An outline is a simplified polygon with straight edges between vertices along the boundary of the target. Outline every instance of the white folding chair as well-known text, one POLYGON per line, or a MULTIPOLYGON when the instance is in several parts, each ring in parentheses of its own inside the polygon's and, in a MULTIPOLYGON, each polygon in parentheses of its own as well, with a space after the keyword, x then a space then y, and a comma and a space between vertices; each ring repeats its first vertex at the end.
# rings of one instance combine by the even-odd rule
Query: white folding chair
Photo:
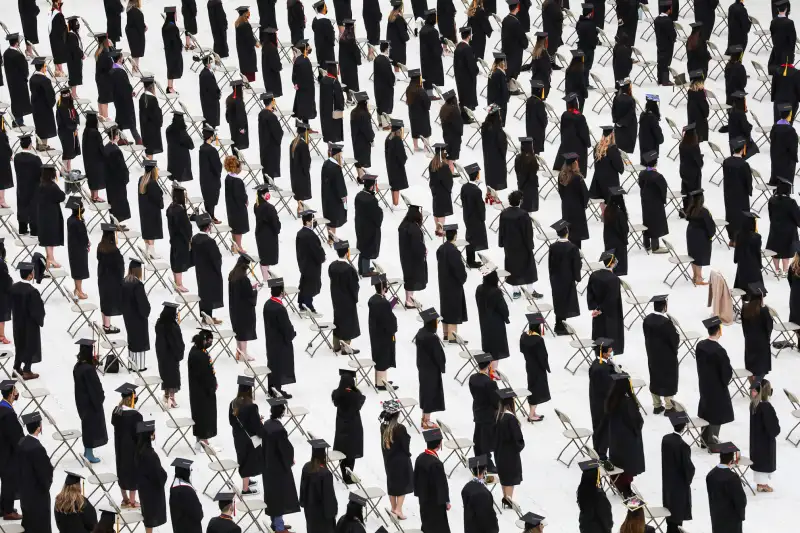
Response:
POLYGON ((451 457, 455 457, 456 463, 447 475, 449 479, 455 470, 460 465, 469 471, 468 456, 474 446, 474 442, 470 439, 466 438, 459 438, 455 437, 450 427, 437 418, 436 423, 439 427, 443 436, 442 447, 450 452, 442 462, 444 467, 451 457))
POLYGON ((678 351, 684 350, 684 352, 680 358, 678 363, 682 363, 686 356, 691 354, 693 358, 696 358, 695 348, 697 343, 704 337, 700 332, 684 330, 677 319, 672 315, 668 313, 668 317, 676 328, 679 335, 679 342, 678 351))
POLYGON ((561 434, 569 440, 557 457, 557 460, 569 468, 578 455, 587 456, 585 449, 587 444, 593 433, 591 430, 584 428, 576 428, 573 424, 571 420, 566 414, 555 408, 555 412, 564 429, 561 434), (577 450, 571 457, 568 462, 564 462, 561 458, 565 451, 573 445, 577 450))
POLYGON ((662 282, 671 288, 682 278, 690 282, 694 285, 694 280, 690 273, 690 268, 694 260, 690 255, 679 255, 671 244, 665 239, 661 239, 669 254, 668 261, 673 267, 662 282))
POLYGON ((360 478, 349 467, 345 470, 357 488, 353 492, 366 500, 366 507, 364 515, 365 523, 371 513, 378 518, 386 525, 388 525, 385 519, 380 512, 378 507, 382 499, 387 493, 379 487, 371 486, 365 486, 360 478))
POLYGON ((791 414, 794 419, 798 421, 792 428, 785 438, 789 442, 796 448, 800 445, 800 437, 792 441, 791 435, 800 425, 800 402, 795 394, 784 388, 784 392, 788 400, 790 401, 792 410, 791 414))
POLYGON ((205 487, 202 492, 203 494, 213 498, 220 490, 234 485, 233 476, 238 471, 239 465, 235 460, 227 459, 221 459, 217 454, 214 448, 201 441, 200 442, 201 446, 206 455, 209 460, 208 467, 210 471, 214 474, 205 487), (222 486, 215 491, 208 493, 208 489, 217 478, 221 478, 222 486))
MULTIPOLYGON (((310 413, 309 409, 301 406, 291 405, 287 398, 286 407, 286 414, 288 415, 288 419, 284 422, 284 426, 288 427, 290 423, 294 426, 288 432, 289 437, 296 429, 307 439, 309 438, 307 433, 302 424, 305 419, 310 413)), ((273 397, 278 398, 286 398, 281 392, 274 388, 272 388, 273 397)))

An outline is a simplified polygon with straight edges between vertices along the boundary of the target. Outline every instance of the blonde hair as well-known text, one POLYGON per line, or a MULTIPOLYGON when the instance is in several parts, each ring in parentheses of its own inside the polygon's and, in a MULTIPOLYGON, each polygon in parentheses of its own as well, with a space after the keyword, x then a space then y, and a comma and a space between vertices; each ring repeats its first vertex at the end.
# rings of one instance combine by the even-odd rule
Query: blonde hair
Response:
POLYGON ((771 396, 773 391, 771 383, 766 379, 762 379, 759 392, 751 401, 751 412, 755 412, 758 405, 762 402, 768 402, 771 396))
POLYGON ((70 485, 64 485, 62 489, 55 499, 55 511, 66 514, 79 513, 84 506, 85 500, 82 491, 81 483, 70 485))
POLYGON ((158 170, 156 166, 150 171, 146 171, 141 178, 139 182, 139 194, 145 194, 147 186, 151 180, 157 180, 158 176, 158 170))
POLYGON ((532 55, 534 59, 539 59, 543 52, 547 52, 546 48, 545 43, 547 39, 542 39, 537 41, 535 45, 533 50, 532 55))
POLYGON ((400 6, 395 7, 397 8, 392 8, 392 9, 388 18, 389 22, 394 22, 394 21, 398 16, 402 17, 404 5, 401 2, 400 6))
POLYGON ((129 0, 127 5, 126 12, 132 10, 130 9, 136 8, 141 9, 141 0, 129 0))
POLYGON ((792 270, 795 275, 800 276, 800 253, 795 253, 795 254, 792 260, 791 267, 792 270))
POLYGON ((117 410, 124 406, 130 408, 134 408, 135 406, 136 395, 133 394, 128 396, 123 397, 118 404, 117 410))
POLYGON ((476 13, 479 8, 483 8, 483 0, 472 0, 472 2, 470 6, 467 11, 468 18, 469 17, 473 17, 476 13))
POLYGON ((242 170, 241 161, 235 156, 230 155, 225 157, 224 164, 224 168, 226 172, 231 173, 238 173, 242 170))
POLYGON ((399 417, 392 417, 384 426, 382 430, 382 441, 384 449, 389 449, 393 442, 394 436, 394 432, 399 423, 399 417))
POLYGON ((704 80, 700 79, 702 80, 696 80, 691 82, 689 90, 695 91, 704 90, 704 80))
POLYGON ((305 132, 301 133, 298 132, 291 145, 291 154, 293 155, 295 151, 297 145, 300 141, 302 136, 302 138, 303 142, 308 143, 308 131, 306 130, 305 132))
POLYGON ((606 156, 609 147, 615 144, 615 139, 613 132, 607 136, 603 136, 600 140, 595 147, 595 161, 598 161, 606 156))

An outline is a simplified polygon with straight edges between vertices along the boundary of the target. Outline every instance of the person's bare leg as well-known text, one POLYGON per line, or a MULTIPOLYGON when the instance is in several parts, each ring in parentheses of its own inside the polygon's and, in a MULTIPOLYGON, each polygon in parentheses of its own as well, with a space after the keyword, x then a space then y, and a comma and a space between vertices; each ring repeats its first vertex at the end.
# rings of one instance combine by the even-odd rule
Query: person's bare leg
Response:
POLYGON ((412 138, 413 143, 413 147, 415 152, 419 150, 418 143, 418 139, 414 138, 412 138))
POLYGON ((243 476, 242 481, 243 492, 247 492, 249 489, 250 481, 248 477, 244 477, 243 476))
POLYGON ((108 104, 98 104, 98 114, 105 119, 106 118, 108 118, 108 104))
POLYGON ((6 204, 5 195, 5 190, 0 190, 0 206, 4 207, 5 208, 9 206, 6 204))
POLYGON ((391 496, 390 494, 389 498, 390 504, 390 510, 392 514, 396 514, 396 496, 391 496))
POLYGON ((405 497, 406 496, 403 495, 395 497, 395 513, 398 519, 403 520, 407 519, 403 512, 403 505, 405 497))
POLYGON ((174 277, 176 286, 179 291, 182 292, 188 292, 188 289, 184 286, 182 281, 183 277, 182 273, 174 273, 174 277))
POLYGON ((74 100, 78 98, 77 91, 77 86, 74 86, 70 87, 70 92, 73 99, 74 100))
POLYGON ((393 206, 397 206, 399 205, 400 193, 399 191, 392 191, 391 193, 393 206))
POLYGON ((269 266, 265 265, 260 265, 261 273, 262 273, 262 277, 265 281, 269 279, 270 279, 269 270, 269 266))
POLYGON ((784 275, 788 274, 789 266, 791 259, 787 258, 781 260, 782 262, 782 270, 784 274, 784 275))
POLYGON ((773 267, 776 272, 779 273, 781 272, 780 264, 781 260, 778 258, 773 258, 772 263, 773 261, 773 267))
POLYGON ((129 492, 129 500, 131 504, 131 506, 136 507, 140 506, 139 505, 136 500, 137 491, 136 490, 132 490, 130 491, 129 492))

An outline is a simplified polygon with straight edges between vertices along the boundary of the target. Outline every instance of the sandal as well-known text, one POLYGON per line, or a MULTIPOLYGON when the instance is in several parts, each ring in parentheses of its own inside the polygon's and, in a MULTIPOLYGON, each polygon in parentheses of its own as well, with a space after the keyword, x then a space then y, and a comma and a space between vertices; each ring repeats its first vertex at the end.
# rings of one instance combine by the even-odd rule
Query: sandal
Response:
POLYGON ((758 485, 757 488, 757 492, 770 493, 774 492, 774 490, 771 486, 767 485, 758 485))
POLYGON ((528 416, 527 419, 528 422, 531 423, 539 422, 543 420, 544 419, 544 415, 537 415, 533 417, 528 416))
POLYGON ((188 293, 189 291, 189 289, 183 286, 177 286, 176 289, 179 292, 184 293, 188 293))
POLYGON ((120 332, 120 329, 114 326, 103 326, 103 331, 107 334, 115 334, 120 332))

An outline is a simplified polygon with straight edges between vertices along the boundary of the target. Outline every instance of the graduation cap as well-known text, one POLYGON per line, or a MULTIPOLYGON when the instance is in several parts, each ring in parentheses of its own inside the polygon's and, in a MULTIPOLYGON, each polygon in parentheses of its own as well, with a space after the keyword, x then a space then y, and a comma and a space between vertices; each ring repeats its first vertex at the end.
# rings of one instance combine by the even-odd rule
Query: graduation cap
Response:
POLYGON ((579 462, 578 465, 582 471, 586 471, 591 470, 598 469, 601 465, 600 461, 592 459, 585 461, 579 462))
POLYGON ((114 391, 124 396, 129 396, 135 394, 137 387, 136 385, 129 383, 125 383, 118 388, 114 391))
POLYGON ((736 91, 731 94, 731 97, 737 99, 744 99, 747 95, 748 93, 744 91, 740 90, 736 91))
POLYGON ((505 389, 501 389, 497 390, 497 394, 501 400, 509 399, 518 397, 517 396, 517 395, 512 388, 503 388, 505 389))
POLYGON ((705 328, 709 330, 716 327, 720 326, 722 323, 721 319, 717 316, 713 316, 713 317, 703 320, 702 323, 705 328))
POLYGON ((229 505, 233 502, 235 498, 235 494, 232 492, 221 492, 223 491, 217 493, 214 497, 214 501, 219 502, 227 507, 229 505))
POLYGON ((402 0, 391 0, 390 5, 393 7, 397 8, 403 5, 403 4, 402 0))
POLYGON ((700 22, 694 22, 690 24, 690 26, 692 29, 696 29, 702 27, 704 23, 700 22))
POLYGON ((304 39, 300 39, 302 40, 298 40, 296 44, 294 44, 294 48, 298 49, 299 50, 304 50, 308 45, 308 40, 304 39))
POLYGON ((144 169, 151 169, 155 168, 159 165, 158 164, 156 160, 150 160, 146 159, 142 161, 142 165, 144 169))
POLYGON ((142 83, 146 86, 155 83, 155 77, 151 76, 146 76, 141 78, 142 83))
POLYGON ((570 226, 569 222, 566 221, 562 219, 550 225, 551 228, 557 232, 558 232, 562 231, 566 229, 570 226))
POLYGON ((434 308, 429 309, 419 312, 424 324, 425 323, 431 322, 441 317, 434 308))
POLYGON ((375 175, 369 174, 366 174, 362 175, 362 181, 363 181, 365 185, 370 186, 376 182, 377 180, 377 176, 375 175))
POLYGON ((136 427, 136 433, 138 434, 151 433, 155 432, 155 420, 150 420, 148 421, 143 421, 138 423, 136 427))
POLYGON ((506 60, 507 58, 506 54, 501 52, 494 52, 493 55, 494 59, 497 60, 506 60))
POLYGON ((662 7, 671 7, 672 5, 672 0, 660 0, 659 2, 659 6, 662 7))
POLYGON ((615 125, 604 125, 606 126, 601 126, 601 129, 604 136, 610 135, 610 134, 614 132, 615 128, 615 125))
POLYGON ((265 102, 270 102, 274 100, 274 96, 273 93, 268 92, 260 95, 260 100, 264 101, 265 102))
POLYGON ((468 176, 471 177, 475 176, 480 172, 481 168, 478 163, 473 163, 463 167, 468 176))
POLYGON ((763 282, 755 282, 748 284, 748 293, 752 296, 766 296, 768 293, 765 287, 763 282))
POLYGON ((71 95, 71 90, 69 87, 65 87, 61 89, 60 88, 59 94, 63 96, 64 95, 71 95))
POLYGON ((516 525, 522 529, 539 527, 537 526, 541 525, 546 525, 545 517, 531 512, 528 512, 521 517, 516 521, 516 525))
POLYGON ((659 155, 657 151, 653 150, 642 154, 642 159, 644 163, 648 164, 657 162, 659 155))
POLYGON ((776 107, 778 111, 783 113, 788 112, 793 110, 793 105, 790 103, 777 103, 776 107))
POLYGON ((106 223, 102 223, 101 226, 101 230, 104 232, 116 232, 118 227, 114 224, 106 223))
POLYGON ((367 501, 368 500, 364 497, 354 492, 350 492, 348 497, 348 501, 362 506, 362 507, 366 505, 367 501))
MULTIPOLYGON (((240 79, 236 79, 230 82, 230 86, 235 88, 236 87, 243 86, 244 82, 244 81, 240 79)), ((184 114, 181 112, 174 112, 174 114, 184 114)))
POLYGON ((487 114, 493 114, 498 113, 503 109, 498 105, 493 103, 492 102, 487 109, 487 114))
POLYGON ((620 186, 612 186, 608 187, 608 192, 610 197, 615 197, 622 196, 626 194, 626 192, 624 188, 620 186))
POLYGON ((263 33, 270 34, 276 34, 277 32, 277 28, 271 27, 267 27, 267 28, 262 29, 263 33))
POLYGON ((265 191, 269 191, 270 187, 269 184, 268 184, 263 183, 258 185, 253 189, 256 191, 260 193, 265 191))
POLYGON ((79 196, 70 196, 65 203, 65 208, 73 210, 80 208, 82 205, 82 198, 79 196))
POLYGON ((704 75, 702 70, 695 70, 689 72, 689 77, 691 81, 703 80, 704 79, 704 75))
POLYGON ((543 39, 548 37, 548 32, 542 31, 538 32, 536 32, 535 35, 537 38, 538 39, 543 39))
POLYGON ((570 102, 577 101, 578 97, 577 93, 572 92, 574 93, 570 93, 563 97, 564 102, 570 102))
POLYGON ((245 376, 242 375, 237 377, 237 385, 242 386, 250 387, 250 388, 254 387, 255 383, 255 377, 245 376))
POLYGON ((390 123, 391 127, 391 131, 397 131, 403 128, 404 124, 403 120, 399 119, 391 119, 390 123))
POLYGON ((668 298, 668 295, 664 294, 662 295, 656 295, 651 297, 650 302, 654 303, 659 302, 666 302, 668 298))
POLYGON ((5 39, 10 42, 13 41, 18 41, 20 37, 19 34, 20 33, 9 33, 11 34, 7 34, 5 39))
POLYGON ((377 533, 389 533, 387 529, 383 526, 381 526, 374 532, 377 533))
MULTIPOLYGON (((790 1, 791 0, 776 0, 778 1, 774 1, 773 4, 774 6, 780 8, 781 6, 788 5, 790 1)), ((783 9, 779 9, 779 11, 783 11, 783 9)))
POLYGON ((434 150, 438 153, 442 153, 447 148, 447 144, 442 142, 440 143, 435 143, 433 146, 434 150))
POLYGON ((458 229, 458 224, 447 224, 442 226, 442 230, 446 232, 456 232, 458 229))
POLYGON ((749 218, 756 219, 760 218, 757 214, 751 211, 744 211, 743 213, 746 218, 749 218))
POLYGON ((356 21, 353 19, 344 19, 343 22, 344 26, 354 26, 354 25, 356 21))
POLYGON ((268 287, 272 288, 275 287, 279 287, 284 285, 284 281, 283 278, 270 278, 267 282, 268 287))
POLYGON ((533 138, 531 137, 521 137, 519 138, 518 139, 521 144, 531 143, 530 144, 534 143, 533 142, 533 138))
POLYGON ((443 438, 441 430, 438 428, 434 428, 423 431, 422 435, 425 442, 439 441, 443 438))
POLYGON ((584 3, 580 5, 582 6, 583 11, 590 11, 594 9, 594 5, 589 3, 584 3))
POLYGON ((318 10, 321 8, 325 5, 325 1, 323 0, 319 0, 311 5, 318 10))
POLYGON ((312 449, 325 449, 330 448, 330 445, 323 439, 310 439, 306 442, 311 446, 312 449))
POLYGON ((571 164, 578 160, 579 158, 578 154, 573 152, 572 152, 562 154, 565 164, 571 164))
POLYGON ((660 97, 659 95, 651 94, 646 94, 646 100, 649 101, 660 102, 660 97))
POLYGON ((690 123, 683 127, 683 132, 690 131, 692 131, 696 129, 696 123, 690 123))
POLYGON ((25 414, 21 416, 22 422, 26 425, 35 424, 33 423, 41 422, 42 416, 40 412, 36 411, 34 412, 25 414))
POLYGON ((737 152, 741 150, 745 147, 747 143, 747 139, 742 137, 738 137, 730 140, 730 146, 732 151, 737 152))
POLYGON ((644 507, 646 503, 638 497, 632 497, 622 502, 628 510, 630 512, 638 510, 644 507))
POLYGON ((0 391, 1 391, 5 392, 10 390, 15 386, 16 382, 16 380, 2 380, 4 381, 0 381, 0 391))
POLYGON ((435 8, 433 8, 425 10, 423 14, 427 17, 427 16, 434 15, 438 12, 437 11, 435 8))
POLYGON ((236 10, 240 15, 243 15, 249 11, 249 6, 239 6, 241 7, 237 7, 236 10))
POLYGON ((69 486, 77 484, 81 482, 85 477, 81 475, 70 471, 65 470, 66 476, 65 480, 64 485, 69 486))
POLYGON ((735 445, 731 442, 726 442, 722 443, 710 443, 709 448, 712 453, 735 453, 741 450, 735 445))
POLYGON ((301 217, 312 215, 316 213, 316 211, 312 209, 307 209, 299 213, 301 217))
POLYGON ((286 398, 281 397, 279 398, 269 398, 268 397, 267 402, 270 406, 271 407, 275 407, 288 404, 286 398))
POLYGON ((387 284, 388 279, 386 275, 387 274, 380 274, 372 276, 371 281, 371 285, 387 284))
POLYGON ((585 54, 582 50, 578 49, 574 50, 572 50, 570 51, 573 58, 581 58, 585 56, 585 54))
POLYGON ((624 78, 624 79, 616 81, 615 83, 617 87, 618 88, 622 88, 631 85, 631 79, 629 78, 624 78))
POLYGON ((462 36, 466 35, 470 35, 472 32, 472 28, 468 26, 467 26, 459 28, 459 31, 462 36))
POLYGON ((485 454, 474 457, 469 458, 468 463, 469 468, 474 471, 482 467, 486 467, 488 464, 487 456, 485 454))
POLYGON ((594 342, 597 347, 604 348, 612 348, 613 346, 614 340, 610 338, 602 337, 598 337, 594 342))
POLYGON ((333 248, 336 250, 349 250, 349 242, 346 240, 338 240, 333 244, 333 248))
POLYGON ((31 262, 19 262, 17 265, 17 270, 22 271, 32 271, 34 268, 34 264, 31 262))
POLYGON ((476 363, 480 364, 484 364, 489 363, 493 360, 492 355, 488 353, 481 353, 474 356, 473 357, 476 363))
POLYGON ((175 6, 168 6, 163 9, 164 14, 165 13, 175 13, 176 11, 177 10, 175 6))
POLYGON ((200 228, 204 228, 212 223, 212 216, 207 213, 203 213, 196 215, 195 220, 196 225, 200 228))
POLYGON ((35 57, 32 61, 33 66, 39 68, 40 68, 46 64, 46 58, 42 57, 35 57))
POLYGON ((129 267, 132 268, 141 268, 143 264, 141 260, 137 258, 131 258, 129 261, 129 267))
POLYGON ((738 56, 744 52, 744 50, 743 46, 739 45, 732 45, 726 50, 725 55, 730 56, 738 56))
POLYGON ((456 97, 456 95, 455 91, 451 89, 447 91, 442 94, 442 99, 445 101, 449 100, 456 97))
POLYGON ((329 146, 329 151, 331 155, 335 155, 342 152, 344 146, 343 144, 335 143, 331 143, 329 146))
POLYGON ((369 96, 367 92, 358 92, 354 95, 356 102, 365 102, 369 100, 369 96))
POLYGON ((347 367, 343 367, 345 368, 340 368, 338 371, 338 375, 341 376, 349 376, 355 378, 357 373, 354 369, 347 367))
POLYGON ((519 4, 519 0, 506 0, 506 3, 511 7, 512 7, 519 4))
POLYGON ((191 470, 194 461, 188 459, 182 458, 176 458, 171 464, 170 466, 187 470, 191 470))
POLYGON ((178 309, 179 305, 177 302, 170 301, 166 301, 161 304, 165 307, 174 308, 178 309))
POLYGON ((684 411, 680 411, 674 410, 676 411, 671 411, 667 413, 667 415, 672 425, 675 426, 689 422, 690 418, 688 414, 684 411))
POLYGON ((87 339, 84 338, 80 339, 74 343, 76 345, 93 347, 96 341, 92 339, 87 339))

